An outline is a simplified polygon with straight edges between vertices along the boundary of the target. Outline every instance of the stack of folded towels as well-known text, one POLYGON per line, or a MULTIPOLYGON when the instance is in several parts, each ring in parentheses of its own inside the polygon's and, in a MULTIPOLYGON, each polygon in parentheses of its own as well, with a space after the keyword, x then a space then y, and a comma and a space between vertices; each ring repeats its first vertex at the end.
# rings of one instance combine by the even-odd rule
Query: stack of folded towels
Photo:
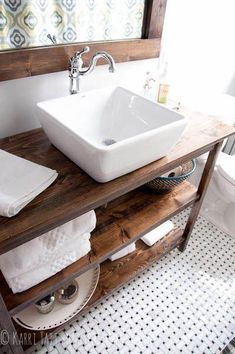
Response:
MULTIPOLYGON (((96 225, 96 216, 94 211, 91 211, 26 243, 0 256, 0 268, 9 286, 14 293, 21 292, 31 287, 52 276, 88 253, 91 249, 90 240, 90 234, 96 225)), ((11 154, 3 150, 0 150, 0 216, 10 217, 14 216, 39 194, 52 184, 58 175, 56 171, 11 154)))
POLYGON ((90 234, 96 225, 96 216, 94 210, 87 213, 30 241, 0 256, 0 268, 9 286, 14 293, 21 292, 31 287, 52 276, 58 272, 87 254, 91 250, 90 239, 90 234))

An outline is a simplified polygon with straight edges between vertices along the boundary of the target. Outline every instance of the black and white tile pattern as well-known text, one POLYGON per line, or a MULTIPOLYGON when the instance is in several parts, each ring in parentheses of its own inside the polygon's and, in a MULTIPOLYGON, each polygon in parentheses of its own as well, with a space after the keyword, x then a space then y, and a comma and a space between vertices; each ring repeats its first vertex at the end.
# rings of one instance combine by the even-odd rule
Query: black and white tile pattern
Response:
MULTIPOLYGON (((210 354, 219 354, 235 335, 235 240, 223 233, 200 216, 188 246, 184 253, 175 250, 117 291, 99 305, 93 308, 86 316, 82 316, 80 320, 69 326, 47 345, 38 347, 36 352, 41 354, 48 353, 52 354, 71 353, 91 354, 100 353, 104 354, 119 353, 146 354, 150 353, 159 354, 171 353, 176 354, 210 354)), ((181 225, 185 222, 187 215, 187 210, 174 218, 174 222, 181 225)))

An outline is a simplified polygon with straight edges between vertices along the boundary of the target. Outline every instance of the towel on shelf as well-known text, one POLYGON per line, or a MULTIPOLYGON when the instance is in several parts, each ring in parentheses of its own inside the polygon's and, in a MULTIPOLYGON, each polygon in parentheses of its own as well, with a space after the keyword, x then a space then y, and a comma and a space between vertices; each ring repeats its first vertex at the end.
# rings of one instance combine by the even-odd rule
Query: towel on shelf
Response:
POLYGON ((39 237, 32 240, 0 256, 0 268, 9 286, 14 293, 23 291, 33 286, 50 277, 87 254, 91 250, 90 239, 90 234, 94 229, 96 225, 96 213, 92 210, 63 225, 56 228, 39 237))
POLYGON ((56 171, 16 156, 0 149, 0 164, 1 168, 0 173, 0 215, 2 216, 11 217, 15 215, 39 194, 47 188, 56 179, 58 175, 56 171))
POLYGON ((39 268, 45 264, 46 264, 59 255, 60 257, 70 251, 69 247, 73 247, 74 242, 77 241, 82 245, 82 236, 93 231, 96 225, 96 213, 92 210, 80 216, 75 219, 64 224, 8 252, 0 256, 0 268, 5 277, 12 278, 35 269, 39 268))
POLYGON ((173 169, 162 175, 159 177, 174 177, 181 176, 182 174, 183 169, 182 166, 180 166, 176 167, 175 169, 173 169))
POLYGON ((5 278, 10 288, 12 289, 13 293, 16 293, 24 291, 32 287, 54 275, 87 254, 91 250, 90 239, 90 233, 87 233, 74 240, 71 247, 63 254, 59 256, 55 254, 47 264, 41 264, 39 267, 27 272, 14 277, 9 278, 5 272, 3 272, 5 278))
POLYGON ((146 234, 141 238, 142 241, 149 246, 151 246, 154 244, 169 233, 171 231, 174 229, 174 223, 169 220, 162 224, 146 234))
POLYGON ((117 252, 111 256, 110 257, 109 259, 112 261, 114 261, 127 255, 135 251, 136 249, 136 247, 135 243, 136 242, 132 243, 121 250, 117 252))

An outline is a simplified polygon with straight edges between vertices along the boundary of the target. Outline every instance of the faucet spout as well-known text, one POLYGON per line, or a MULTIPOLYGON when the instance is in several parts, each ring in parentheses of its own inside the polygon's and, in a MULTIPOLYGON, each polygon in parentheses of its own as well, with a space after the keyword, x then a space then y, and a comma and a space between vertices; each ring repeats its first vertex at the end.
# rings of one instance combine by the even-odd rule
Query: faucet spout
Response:
POLYGON ((106 60, 108 62, 109 66, 109 72, 114 73, 116 70, 116 66, 113 57, 108 53, 104 51, 97 51, 93 56, 90 62, 90 64, 88 68, 80 72, 81 75, 85 75, 93 71, 96 65, 97 65, 97 61, 102 58, 106 60))

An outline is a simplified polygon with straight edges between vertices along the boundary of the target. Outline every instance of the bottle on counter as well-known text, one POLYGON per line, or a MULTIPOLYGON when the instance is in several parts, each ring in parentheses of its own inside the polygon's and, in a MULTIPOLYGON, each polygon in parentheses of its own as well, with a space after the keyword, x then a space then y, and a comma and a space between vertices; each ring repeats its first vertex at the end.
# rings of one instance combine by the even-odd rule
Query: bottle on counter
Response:
POLYGON ((166 61, 163 73, 160 75, 159 76, 159 86, 158 90, 157 101, 162 104, 166 104, 168 100, 169 93, 170 87, 169 83, 167 79, 167 71, 168 65, 166 61))
POLYGON ((145 81, 143 88, 143 96, 151 100, 154 100, 155 98, 155 93, 156 91, 154 90, 155 86, 154 83, 155 85, 156 80, 152 77, 150 72, 146 72, 146 76, 145 81))
POLYGON ((158 102, 162 104, 166 104, 168 100, 170 87, 168 79, 168 63, 166 60, 166 56, 164 52, 163 52, 159 60, 159 68, 158 85, 157 102, 158 102))

